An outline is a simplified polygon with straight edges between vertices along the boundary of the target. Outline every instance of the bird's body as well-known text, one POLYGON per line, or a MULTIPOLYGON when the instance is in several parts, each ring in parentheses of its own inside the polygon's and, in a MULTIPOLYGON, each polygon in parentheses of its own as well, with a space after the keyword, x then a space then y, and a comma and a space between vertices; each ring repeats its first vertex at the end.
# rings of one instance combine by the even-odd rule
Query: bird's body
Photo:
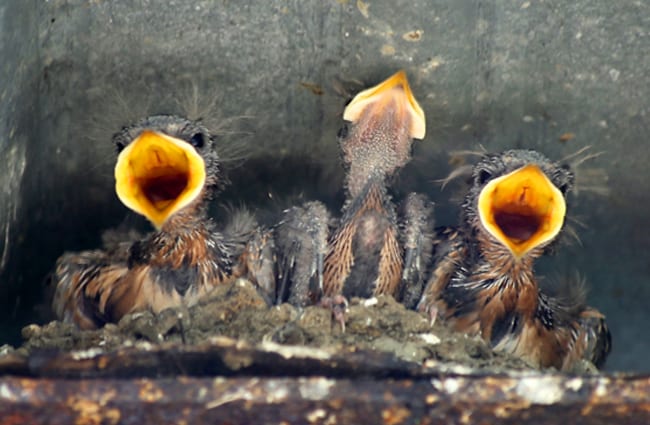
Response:
POLYGON ((207 214, 207 202, 215 188, 220 184, 218 163, 211 136, 206 129, 195 123, 174 116, 154 116, 141 121, 115 136, 115 142, 122 151, 116 170, 118 194, 123 202, 149 218, 156 227, 156 231, 137 241, 119 243, 110 249, 65 254, 59 258, 52 278, 55 288, 53 308, 58 317, 86 329, 97 328, 108 322, 116 322, 126 314, 146 310, 158 312, 170 307, 194 304, 214 287, 242 276, 261 282, 264 292, 273 292, 272 268, 258 262, 254 255, 262 251, 268 256, 273 243, 245 212, 222 232, 207 214), (205 175, 193 188, 192 181, 197 173, 205 175), (187 160, 196 153, 201 159, 195 164, 187 160), (124 151, 136 141, 140 144, 125 155, 124 151), (165 138, 174 138, 175 145, 168 145, 165 138), (119 167, 130 167, 127 173, 119 167), (139 154, 132 153, 134 149, 141 149, 139 154))
POLYGON ((431 232, 432 207, 421 196, 412 194, 404 202, 405 214, 400 215, 387 190, 387 180, 409 161, 412 140, 424 138, 424 114, 412 95, 404 72, 399 72, 379 85, 359 93, 346 108, 343 118, 350 123, 340 133, 340 144, 346 172, 346 199, 340 220, 333 220, 322 204, 314 202, 290 210, 276 232, 281 262, 280 276, 284 290, 280 295, 295 304, 313 303, 323 297, 369 297, 382 294, 400 296, 406 280, 421 278, 419 271, 425 261, 419 261, 428 251, 422 248, 431 232), (401 233, 401 227, 420 226, 413 232, 421 236, 407 242, 401 233), (292 234, 291 242, 282 234, 292 234))
MULTIPOLYGON (((472 186, 464 202, 461 224, 458 228, 439 229, 435 243, 434 268, 419 305, 420 309, 441 317, 458 331, 479 335, 495 349, 513 354, 538 367, 552 367, 569 371, 581 360, 589 360, 598 366, 603 363, 609 350, 610 339, 603 315, 584 304, 584 293, 573 292, 571 297, 553 296, 542 291, 533 264, 557 237, 564 223, 565 195, 571 186, 573 177, 569 171, 532 151, 508 151, 498 155, 488 155, 474 167, 472 186)), ((567 280, 566 285, 575 285, 567 280)))

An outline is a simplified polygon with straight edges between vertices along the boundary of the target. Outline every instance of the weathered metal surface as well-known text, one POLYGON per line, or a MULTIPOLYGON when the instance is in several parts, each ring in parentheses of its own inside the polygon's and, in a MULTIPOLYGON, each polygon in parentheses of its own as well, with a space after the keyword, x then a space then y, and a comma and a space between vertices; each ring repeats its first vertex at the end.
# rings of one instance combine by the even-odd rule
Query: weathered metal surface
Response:
POLYGON ((569 375, 528 371, 487 375, 464 367, 429 363, 423 366, 399 360, 387 354, 365 351, 329 353, 324 350, 264 344, 255 347, 229 338, 217 338, 199 346, 139 346, 106 353, 91 351, 66 353, 38 352, 27 357, 14 354, 0 356, 0 411, 0 424, 45 423, 110 424, 185 423, 189 424, 218 423, 324 424, 345 423, 422 424, 460 423, 467 424, 555 424, 565 422, 575 424, 650 424, 650 376, 569 375))
POLYGON ((357 380, 322 378, 198 378, 114 380, 82 380, 7 378, 0 380, 0 424, 46 423, 111 424, 185 423, 190 424, 241 423, 296 424, 329 424, 362 423, 385 424, 494 424, 556 424, 564 422, 574 424, 644 424, 650 422, 650 380, 646 378, 593 377, 584 379, 537 375, 521 379, 510 377, 445 376, 416 380, 382 380, 367 378, 357 380))
POLYGON ((131 347, 109 352, 93 350, 70 352, 37 351, 26 357, 15 356, 0 358, 0 373, 39 377, 78 378, 129 378, 189 376, 243 376, 312 376, 316 375, 351 378, 368 376, 378 378, 391 377, 395 378, 420 376, 423 368, 415 363, 399 360, 390 354, 367 350, 342 350, 334 354, 323 350, 299 346, 286 346, 270 343, 254 346, 231 338, 219 337, 200 345, 165 344, 159 345, 142 344, 137 347, 131 347))

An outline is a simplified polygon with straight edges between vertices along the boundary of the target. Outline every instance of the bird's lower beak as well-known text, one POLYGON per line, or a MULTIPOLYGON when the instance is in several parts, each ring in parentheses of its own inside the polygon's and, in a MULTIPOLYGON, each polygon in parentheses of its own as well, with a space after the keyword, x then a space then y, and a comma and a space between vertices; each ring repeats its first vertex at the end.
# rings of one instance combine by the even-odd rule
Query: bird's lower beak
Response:
MULTIPOLYGON (((384 116, 387 108, 396 108, 396 123, 406 126, 409 137, 413 139, 423 139, 425 135, 426 125, 424 113, 411 91, 405 72, 400 71, 378 85, 358 93, 347 106, 344 112, 344 120, 354 123, 358 122, 362 116, 384 116)), ((382 120, 378 120, 378 126, 382 120)))
POLYGON ((532 249, 548 242, 556 237, 563 225, 566 211, 566 205, 564 197, 560 190, 556 188, 540 168, 535 165, 527 165, 517 170, 490 181, 480 193, 478 203, 478 211, 481 222, 488 232, 507 247, 515 257, 520 258, 532 249))
POLYGON ((189 143, 151 130, 147 130, 142 133, 120 153, 115 168, 116 192, 120 200, 128 207, 150 220, 159 229, 169 217, 195 200, 199 195, 206 181, 205 165, 203 159, 189 143))

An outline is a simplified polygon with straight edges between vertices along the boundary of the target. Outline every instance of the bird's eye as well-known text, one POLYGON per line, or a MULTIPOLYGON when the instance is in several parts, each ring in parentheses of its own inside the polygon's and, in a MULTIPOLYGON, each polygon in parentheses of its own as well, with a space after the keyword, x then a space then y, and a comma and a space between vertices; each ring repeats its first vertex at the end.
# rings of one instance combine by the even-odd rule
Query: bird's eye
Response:
POLYGON ((195 133, 191 138, 189 142, 193 146, 198 149, 203 147, 205 143, 205 136, 201 133, 195 133))
POLYGON ((348 127, 349 126, 345 125, 344 126, 340 128, 337 134, 338 138, 341 139, 345 139, 348 135, 348 127))
POLYGON ((122 142, 116 142, 117 152, 118 153, 119 153, 125 148, 125 144, 122 142))
POLYGON ((492 178, 492 174, 488 171, 484 169, 483 169, 479 171, 477 178, 477 183, 481 185, 485 184, 486 182, 492 178))
POLYGON ((569 183, 565 183, 561 185, 558 188, 562 194, 566 194, 568 191, 570 187, 569 183))

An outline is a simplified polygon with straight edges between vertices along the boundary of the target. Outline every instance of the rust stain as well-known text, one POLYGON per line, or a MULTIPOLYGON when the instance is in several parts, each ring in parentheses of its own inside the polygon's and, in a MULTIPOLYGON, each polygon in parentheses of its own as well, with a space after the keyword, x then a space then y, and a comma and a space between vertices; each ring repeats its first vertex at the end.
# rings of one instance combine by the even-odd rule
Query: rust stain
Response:
POLYGON ((154 402, 158 401, 164 397, 164 392, 150 381, 145 379, 140 386, 138 396, 140 401, 149 402, 154 402))
POLYGON ((105 369, 108 364, 108 359, 105 357, 101 357, 98 359, 97 366, 100 369, 105 369))
POLYGON ((108 409, 104 408, 100 403, 75 397, 73 397, 68 400, 67 404, 77 415, 74 421, 75 425, 115 424, 119 422, 121 418, 119 410, 114 408, 108 409))
POLYGON ((15 413, 8 416, 1 418, 1 421, 2 425, 22 425, 29 422, 27 421, 28 415, 27 417, 23 415, 18 413, 15 413))
POLYGON ((329 401, 328 402, 327 404, 331 407, 336 410, 340 410, 341 409, 343 405, 343 401, 340 399, 333 399, 329 401))
POLYGON ((425 402, 428 406, 429 405, 436 403, 438 400, 439 402, 439 397, 437 395, 433 394, 427 394, 425 398, 425 402))
POLYGON ((323 88, 319 85, 315 83, 303 82, 299 82, 300 86, 309 90, 315 95, 316 95, 320 96, 324 94, 324 92, 323 88))
POLYGON ((567 132, 560 135, 559 140, 560 142, 564 143, 569 141, 575 138, 576 137, 575 133, 571 132, 567 132))
POLYGON ((402 406, 392 406, 382 411, 382 418, 385 424, 390 425, 397 425, 403 422, 410 417, 410 411, 402 406))

